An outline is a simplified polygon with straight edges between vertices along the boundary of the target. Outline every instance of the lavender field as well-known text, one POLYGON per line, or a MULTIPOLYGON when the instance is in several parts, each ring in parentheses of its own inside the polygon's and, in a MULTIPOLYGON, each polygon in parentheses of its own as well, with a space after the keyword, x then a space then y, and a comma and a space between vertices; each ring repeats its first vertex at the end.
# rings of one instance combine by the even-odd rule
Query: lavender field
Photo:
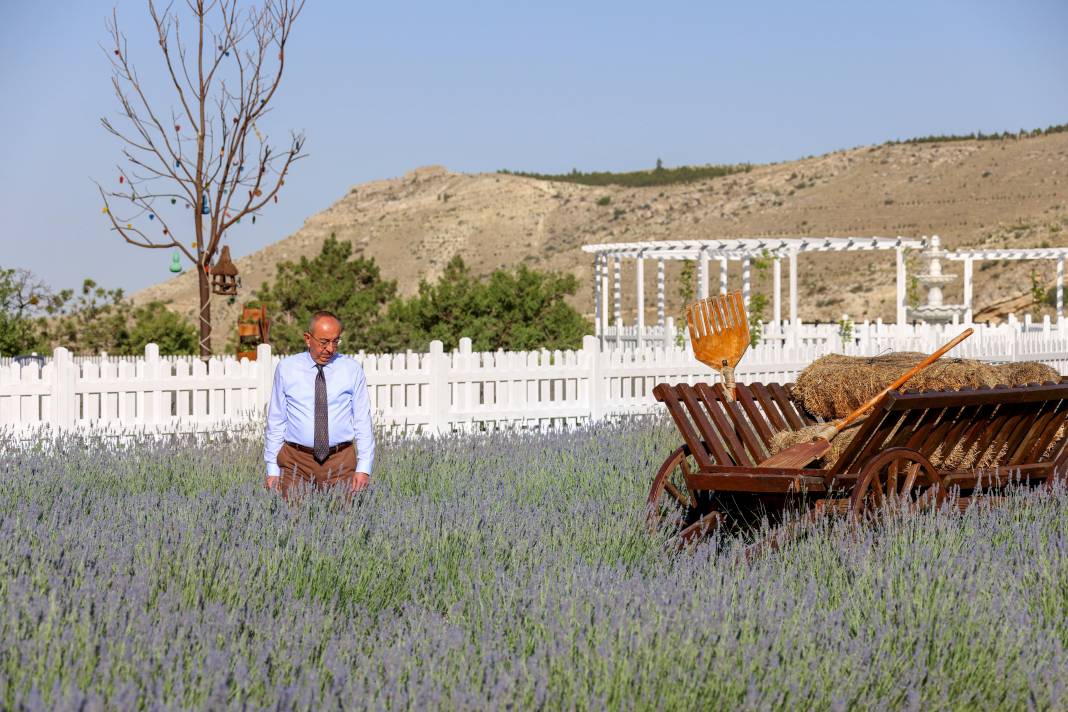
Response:
POLYGON ((1063 489, 1046 496, 1018 495, 1006 509, 895 518, 861 529, 830 521, 788 549, 745 567, 734 558, 745 536, 726 537, 675 555, 642 530, 644 490, 676 436, 663 422, 645 422, 549 436, 509 434, 381 444, 375 489, 348 508, 340 497, 314 496, 295 509, 264 493, 258 440, 113 444, 75 437, 42 442, 28 450, 0 444, 0 709, 693 709, 697 708, 1066 709, 1068 703, 1068 497, 1063 489))

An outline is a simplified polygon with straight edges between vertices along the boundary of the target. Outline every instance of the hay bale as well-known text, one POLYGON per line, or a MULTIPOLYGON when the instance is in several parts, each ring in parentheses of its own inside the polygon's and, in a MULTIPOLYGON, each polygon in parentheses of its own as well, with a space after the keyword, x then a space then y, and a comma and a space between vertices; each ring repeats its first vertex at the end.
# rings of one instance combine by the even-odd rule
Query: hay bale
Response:
POLYGON ((1058 383, 1061 377, 1058 371, 1054 368, 1042 363, 1025 361, 1000 364, 996 368, 1001 378, 1001 383, 1011 386, 1019 386, 1049 382, 1058 383))
MULTIPOLYGON (((899 352, 875 357, 854 357, 832 354, 816 360, 799 374, 792 395, 808 413, 827 419, 843 418, 925 358, 925 354, 913 352, 899 352)), ((991 387, 1002 384, 1012 386, 1059 379, 1057 372, 1044 364, 1029 362, 995 365, 973 360, 942 358, 909 380, 901 390, 911 392, 929 390, 958 390, 965 388, 991 387)))

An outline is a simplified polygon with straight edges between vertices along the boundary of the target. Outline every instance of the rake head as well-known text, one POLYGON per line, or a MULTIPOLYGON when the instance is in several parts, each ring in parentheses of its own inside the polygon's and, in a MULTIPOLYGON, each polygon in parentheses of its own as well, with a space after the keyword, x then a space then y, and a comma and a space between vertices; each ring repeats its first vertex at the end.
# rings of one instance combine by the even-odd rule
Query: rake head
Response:
POLYGON ((698 360, 716 370, 722 372, 727 368, 733 382, 733 369, 741 359, 750 344, 750 333, 741 292, 735 292, 709 297, 687 305, 686 317, 694 353, 698 360))

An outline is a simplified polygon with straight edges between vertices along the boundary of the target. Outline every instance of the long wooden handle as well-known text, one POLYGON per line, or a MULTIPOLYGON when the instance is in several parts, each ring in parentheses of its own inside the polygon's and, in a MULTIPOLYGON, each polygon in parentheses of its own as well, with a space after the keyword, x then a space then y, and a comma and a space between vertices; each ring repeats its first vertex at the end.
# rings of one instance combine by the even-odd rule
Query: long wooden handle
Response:
POLYGON ((834 424, 835 432, 839 432, 860 416, 888 392, 900 387, 914 376, 929 366, 954 347, 974 333, 973 328, 967 328, 966 330, 926 358, 847 416, 834 424))

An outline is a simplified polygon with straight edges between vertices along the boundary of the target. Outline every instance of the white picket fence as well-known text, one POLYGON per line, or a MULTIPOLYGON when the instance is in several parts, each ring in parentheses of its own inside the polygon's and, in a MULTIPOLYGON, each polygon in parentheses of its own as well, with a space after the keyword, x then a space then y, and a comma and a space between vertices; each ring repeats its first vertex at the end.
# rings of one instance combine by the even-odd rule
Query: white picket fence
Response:
MULTIPOLYGON (((459 349, 446 354, 440 342, 432 342, 430 352, 380 355, 355 354, 366 372, 376 426, 398 433, 440 433, 513 427, 546 428, 570 426, 602 418, 653 412, 658 408, 651 391, 657 383, 713 381, 719 376, 694 359, 689 347, 602 349, 598 337, 586 336, 580 351, 474 352, 469 339, 462 339, 459 349)), ((60 348, 42 365, 38 362, 0 364, 0 429, 31 438, 42 427, 128 434, 132 432, 211 432, 262 421, 279 357, 262 345, 254 362, 226 358, 160 357, 156 345, 147 346, 144 357, 134 360, 103 357, 76 359, 60 348)), ((932 351, 964 328, 949 326, 882 334, 872 325, 844 340, 833 324, 834 332, 795 344, 773 337, 748 352, 737 370, 739 381, 790 382, 811 361, 830 352, 871 355, 893 350, 932 351)), ((995 361, 1032 360, 1046 362, 1068 375, 1068 330, 978 329, 977 334, 953 351, 951 355, 995 361)))

